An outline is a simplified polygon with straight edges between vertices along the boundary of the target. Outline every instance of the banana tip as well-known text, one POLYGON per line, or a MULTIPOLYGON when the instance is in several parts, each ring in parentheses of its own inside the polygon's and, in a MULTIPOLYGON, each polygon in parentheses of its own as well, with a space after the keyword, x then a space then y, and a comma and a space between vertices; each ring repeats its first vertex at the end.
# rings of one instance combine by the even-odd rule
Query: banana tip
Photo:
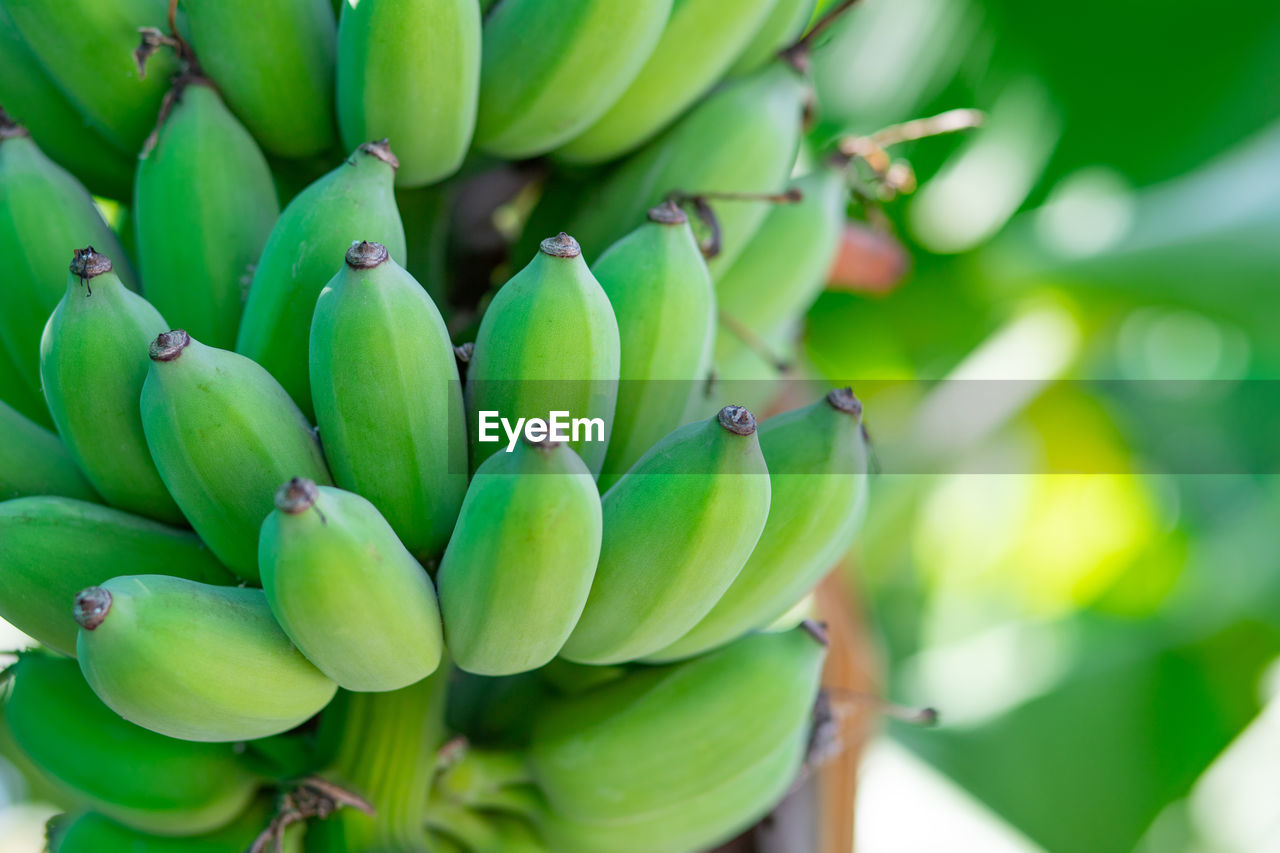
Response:
POLYGON ((729 432, 742 436, 749 436, 756 432, 756 420, 753 414, 744 406, 730 405, 721 409, 717 417, 719 424, 729 432))
POLYGON ((474 356, 475 342, 467 342, 454 347, 454 353, 456 359, 460 365, 468 365, 474 356))
POLYGON ((385 138, 380 140, 372 141, 364 143, 359 146, 358 151, 374 157, 390 165, 394 171, 399 169, 399 162, 392 150, 389 144, 389 139, 385 138))
POLYGON ((177 359, 185 348, 191 343, 191 339, 186 331, 181 329, 177 329, 162 333, 151 343, 149 352, 151 360, 159 362, 168 362, 177 359))
POLYGON ((544 239, 540 245, 541 251, 549 256, 570 259, 580 257, 581 249, 577 241, 571 236, 561 231, 558 235, 544 239))
POLYGON ((824 648, 829 647, 830 643, 829 634, 825 623, 820 622, 810 619, 806 619, 799 626, 824 648))
POLYGON ((21 137, 29 137, 30 134, 26 127, 17 122, 0 107, 0 141, 12 138, 21 137))
POLYGON ((862 404, 849 387, 832 389, 827 396, 827 402, 836 410, 847 413, 857 418, 861 417, 863 409, 862 404))
POLYGON ((106 618, 111 608, 112 598, 110 592, 97 586, 84 589, 77 594, 74 600, 73 614, 76 621, 83 629, 91 631, 97 628, 106 618))
POLYGON ((389 254, 385 246, 380 243, 365 241, 357 241, 352 244, 345 257, 347 265, 355 269, 373 269, 388 260, 389 254))
POLYGON ((74 249, 73 258, 69 268, 70 272, 82 280, 86 280, 112 271, 113 267, 111 260, 98 252, 91 246, 81 249, 74 249))
POLYGON ((281 511, 288 514, 299 514, 311 508, 315 503, 319 495, 318 488, 315 482, 310 479, 295 477, 280 487, 275 496, 275 506, 281 511))
POLYGON ((655 223, 667 225, 680 225, 688 222, 688 215, 672 200, 668 200, 648 211, 648 219, 655 223))

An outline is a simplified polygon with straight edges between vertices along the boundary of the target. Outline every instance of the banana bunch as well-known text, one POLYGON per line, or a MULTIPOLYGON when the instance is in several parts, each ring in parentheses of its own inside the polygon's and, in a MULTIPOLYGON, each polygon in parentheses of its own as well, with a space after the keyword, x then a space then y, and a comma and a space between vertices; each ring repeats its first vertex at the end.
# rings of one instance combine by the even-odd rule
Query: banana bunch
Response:
POLYGON ((850 164, 805 136, 814 0, 0 0, 0 377, 0 616, 36 641, 5 674, 4 715, 16 743, 75 809, 49 826, 52 852, 284 849, 313 853, 699 851, 750 825, 785 795, 805 763, 826 650, 818 628, 777 626, 851 546, 866 506, 867 454, 860 402, 845 388, 787 412, 732 385, 784 350, 822 284, 849 201, 850 164))

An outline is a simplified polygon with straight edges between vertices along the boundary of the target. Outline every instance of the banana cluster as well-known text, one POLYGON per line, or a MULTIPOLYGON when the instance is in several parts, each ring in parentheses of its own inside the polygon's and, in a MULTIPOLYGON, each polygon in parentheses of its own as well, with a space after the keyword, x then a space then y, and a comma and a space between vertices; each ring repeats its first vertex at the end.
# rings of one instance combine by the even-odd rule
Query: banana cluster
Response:
POLYGON ((762 817, 794 783, 807 757, 826 644, 817 626, 781 621, 851 545, 866 506, 867 451, 860 402, 845 388, 764 419, 765 378, 823 283, 849 199, 844 166, 803 140, 811 96, 805 69, 814 0, 0 0, 0 410, 0 616, 40 643, 10 667, 3 714, 14 741, 76 808, 49 826, 52 851, 567 851, 698 851, 762 817), (455 304, 446 285, 447 243, 408 210, 413 191, 447 194, 489 169, 533 157, 545 166, 509 243, 514 272, 480 305, 455 304), (485 418, 525 424, 559 411, 576 418, 573 435, 485 435, 485 418))

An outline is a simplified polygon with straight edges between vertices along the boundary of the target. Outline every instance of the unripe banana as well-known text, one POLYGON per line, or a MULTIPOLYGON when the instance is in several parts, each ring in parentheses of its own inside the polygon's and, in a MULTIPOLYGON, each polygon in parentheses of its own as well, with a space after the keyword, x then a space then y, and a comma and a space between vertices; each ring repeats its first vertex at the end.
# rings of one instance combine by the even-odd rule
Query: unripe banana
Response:
POLYGON ((561 655, 577 663, 612 664, 640 658, 663 648, 692 628, 713 606, 741 570, 765 525, 770 503, 769 475, 760 449, 754 416, 742 407, 727 406, 715 417, 679 428, 654 446, 603 496, 603 543, 597 574, 582 616, 561 655))
POLYGON ((787 611, 821 579, 850 546, 863 516, 866 493, 867 450, 861 431, 861 405, 849 389, 840 389, 812 405, 775 416, 762 424, 759 433, 762 451, 771 473, 772 501, 767 525, 744 568, 712 610, 686 635, 649 659, 668 660, 692 656, 730 641, 751 630, 765 627, 787 611))
MULTIPOLYGON (((535 258, 500 289, 483 316, 467 372, 466 397, 469 425, 477 426, 482 412, 493 412, 515 424, 517 418, 546 418, 554 411, 568 412, 570 418, 599 418, 604 430, 588 428, 571 445, 594 476, 600 474, 615 410, 620 358, 618 328, 609 300, 583 261, 580 247, 573 238, 563 233, 543 241, 535 258)), ((481 442, 478 426, 471 438, 471 462, 473 470, 502 446, 501 440, 481 442)))
MULTIPOLYGON (((716 282, 716 300, 720 311, 770 345, 781 345, 822 290, 837 251, 848 198, 846 179, 841 171, 823 165, 792 183, 802 196, 798 203, 775 205, 738 259, 716 282)), ((745 378, 729 369, 747 346, 730 331, 722 327, 716 341, 716 365, 720 374, 730 379, 745 378)))
POLYGON ((556 853, 688 853, 716 848, 760 820, 784 797, 797 778, 806 753, 807 733, 802 729, 783 739, 770 754, 736 776, 692 795, 681 802, 636 817, 598 821, 576 820, 552 813, 542 820, 540 828, 556 853))
POLYGON ((729 69, 728 76, 738 76, 752 72, 767 62, 775 54, 796 42, 804 32, 816 7, 816 0, 775 0, 772 8, 752 39, 729 69))
POLYGON ((666 204, 649 211, 649 221, 608 249, 591 269, 609 298, 618 322, 621 348, 620 389, 614 423, 600 484, 606 490, 651 446, 684 422, 692 395, 709 373, 716 318, 714 291, 705 262, 684 213, 676 205, 666 204))
POLYGON ((442 633, 435 591, 426 572, 405 549, 373 504, 358 495, 295 478, 280 488, 275 497, 276 508, 262 525, 259 554, 263 585, 273 615, 300 651, 318 668, 345 690, 388 692, 413 684, 435 671, 441 659, 442 633))
POLYGON ((761 26, 775 0, 674 0, 668 22, 648 59, 622 95, 592 124, 556 152, 559 157, 572 162, 601 162, 626 154, 660 132, 719 80, 761 26))
POLYGON ((396 184, 413 188, 438 181, 458 170, 469 147, 475 125, 481 57, 481 13, 476 0, 370 0, 343 6, 338 31, 337 108, 343 143, 349 149, 368 139, 388 138, 393 142, 400 161, 396 184))
MULTIPOLYGON (((123 249, 99 213, 87 191, 70 174, 47 158, 34 144, 24 128, 0 122, 0 256, 6 259, 5 279, 0 289, 0 339, 30 386, 37 394, 40 388, 39 369, 40 338, 47 320, 65 291, 67 260, 76 248, 92 244, 111 258, 125 259, 123 249)), ((120 276, 131 288, 135 281, 126 261, 116 264, 120 276)))
POLYGON ((467 487, 467 441, 462 393, 455 356, 445 323, 428 294, 388 253, 382 244, 361 242, 348 249, 345 264, 318 298, 310 333, 310 371, 317 421, 337 484, 370 500, 388 521, 407 549, 423 562, 438 557, 447 544, 467 487))
POLYGON ((113 819, 139 830, 164 835, 196 835, 224 826, 244 810, 257 788, 257 779, 241 765, 234 751, 226 745, 195 743, 165 737, 125 721, 104 705, 87 685, 75 660, 31 651, 22 655, 13 669, 13 686, 5 704, 5 718, 14 740, 36 767, 79 801, 113 819))
MULTIPOLYGON (((556 210, 565 192, 573 196, 571 227, 591 259, 644 221, 645 211, 666 199, 670 194, 775 192, 781 188, 793 165, 799 140, 806 84, 791 67, 779 60, 749 76, 733 81, 699 104, 662 136, 645 146, 601 179, 585 188, 568 182, 565 191, 553 186, 530 218, 532 234, 547 227, 542 210, 556 210)), ((742 251, 768 211, 768 203, 759 201, 729 201, 712 203, 722 231, 721 252, 708 263, 715 277, 742 251)))
POLYGON ((330 0, 181 0, 193 47, 204 71, 214 80, 227 103, 266 151, 281 157, 298 158, 322 154, 334 145, 336 138, 332 99, 336 42, 336 22, 330 0))
POLYGON ((250 740, 287 731, 315 715, 332 699, 337 687, 296 650, 273 618, 262 589, 215 586, 163 575, 121 576, 81 591, 75 598, 75 616, 78 623, 77 655, 82 673, 99 698, 128 721, 170 737, 209 742, 250 740))
POLYGON ((167 28, 168 0, 60 0, 54 3, 37 0, 0 0, 26 44, 39 60, 46 73, 95 130, 126 155, 137 154, 151 130, 170 78, 178 68, 176 58, 164 51, 150 57, 144 78, 134 57, 141 27, 167 28))
POLYGON ((356 240, 370 240, 385 244, 393 259, 403 265, 406 254, 404 232, 395 203, 393 180, 397 161, 386 141, 362 144, 344 163, 312 184, 289 203, 271 232, 255 269, 235 349, 262 365, 279 381, 308 416, 312 414, 308 369, 308 341, 316 300, 323 288, 340 269, 345 253, 356 240))
POLYGON ((0 104, 18 122, 29 128, 49 156, 74 174, 94 192, 108 197, 126 200, 133 189, 129 177, 132 167, 129 157, 114 148, 95 132, 51 80, 14 25, 7 11, 0 4, 0 104))
POLYGON ((533 722, 532 712, 547 699, 549 692, 541 677, 541 671, 519 673, 511 676, 493 677, 474 675, 461 670, 450 673, 447 713, 447 721, 450 729, 474 743, 500 749, 514 749, 527 745, 533 722))
POLYGON ((0 341, 0 403, 6 404, 24 418, 44 428, 54 429, 53 423, 43 396, 38 390, 33 389, 0 341))
POLYGON ((180 330, 160 334, 150 347, 151 364, 141 393, 141 413, 146 440, 164 482, 193 528, 228 568, 247 581, 258 583, 258 540, 261 523, 272 510, 272 498, 279 483, 293 476, 305 476, 327 486, 331 482, 321 448, 309 423, 284 390, 263 368, 244 356, 202 345, 180 330))
POLYGON ((476 471, 437 577, 448 646, 457 665, 465 671, 488 676, 512 674, 538 668, 554 658, 575 626, 590 590, 601 546, 601 501, 590 471, 569 446, 550 442, 533 445, 522 441, 511 451, 494 454, 476 471))
POLYGON ((25 496, 55 495, 95 502, 101 499, 84 476, 67 448, 57 435, 25 417, 7 404, 0 401, 0 450, 0 502, 25 496))
POLYGON ((156 131, 155 144, 141 156, 137 169, 134 202, 138 260, 148 299, 175 325, 213 346, 229 348, 235 344, 248 279, 280 211, 269 166, 252 137, 232 115, 210 83, 202 78, 185 75, 174 84, 167 113, 156 131))
POLYGON ((40 366, 45 395, 62 441, 94 487, 111 505, 175 525, 185 520, 160 477, 147 445, 139 410, 139 400, 148 369, 142 354, 151 340, 169 327, 161 315, 147 300, 125 288, 113 270, 111 260, 89 248, 75 251, 63 298, 50 317, 41 344, 40 366))
MULTIPOLYGON (((710 655, 671 666, 638 670, 599 689, 554 703, 540 713, 528 755, 532 774, 553 812, 574 821, 609 823, 631 821, 666 809, 673 818, 681 805, 749 774, 776 756, 780 747, 807 732, 819 685, 826 647, 803 627, 784 632, 749 636, 710 655)), ((743 824, 770 802, 720 801, 743 824)), ((697 821, 722 832, 721 815, 708 811, 697 821)))
MULTIPOLYGON (((108 850, 123 853, 246 853, 268 825, 276 811, 275 798, 263 796, 230 823, 216 830, 192 837, 178 838, 154 835, 131 829, 100 814, 90 812, 57 818, 50 826, 50 853, 103 853, 108 850)), ((303 823, 296 823, 285 830, 281 847, 271 848, 282 853, 302 853, 303 823)))
POLYGON ((69 604, 79 590, 129 572, 166 573, 208 583, 233 583, 234 578, 193 534, 111 508, 63 497, 41 496, 0 502, 0 576, 4 593, 0 598, 0 617, 45 645, 67 655, 75 655, 77 628, 69 604))
POLYGON ((479 108, 475 142, 480 149, 507 159, 519 159, 543 153, 575 137, 612 106, 631 83, 657 45, 672 8, 672 0, 553 0, 503 0, 484 21, 479 108))

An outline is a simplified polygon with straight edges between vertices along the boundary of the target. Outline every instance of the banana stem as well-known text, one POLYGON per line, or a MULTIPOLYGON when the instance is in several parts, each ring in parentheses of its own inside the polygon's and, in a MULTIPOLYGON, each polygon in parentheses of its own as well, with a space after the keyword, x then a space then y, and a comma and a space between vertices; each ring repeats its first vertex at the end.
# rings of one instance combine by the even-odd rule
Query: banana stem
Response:
POLYGON ((534 787, 523 754, 511 751, 473 749, 462 739, 450 742, 441 752, 443 762, 446 766, 436 777, 432 793, 433 805, 443 808, 456 807, 474 810, 497 811, 531 819, 539 813, 541 801, 534 787))
POLYGON ((429 805, 426 817, 427 825, 432 832, 447 836, 461 843, 472 851, 497 849, 495 845, 498 841, 496 829, 477 813, 462 805, 435 800, 429 805))
POLYGON ((334 762, 327 776, 361 794, 374 808, 373 816, 346 809, 312 828, 314 833, 337 842, 319 847, 353 853, 430 853, 425 829, 429 795, 436 768, 438 751, 445 738, 444 712, 448 667, 442 664, 435 674, 412 686, 387 693, 353 693, 345 696, 340 737, 334 762))

